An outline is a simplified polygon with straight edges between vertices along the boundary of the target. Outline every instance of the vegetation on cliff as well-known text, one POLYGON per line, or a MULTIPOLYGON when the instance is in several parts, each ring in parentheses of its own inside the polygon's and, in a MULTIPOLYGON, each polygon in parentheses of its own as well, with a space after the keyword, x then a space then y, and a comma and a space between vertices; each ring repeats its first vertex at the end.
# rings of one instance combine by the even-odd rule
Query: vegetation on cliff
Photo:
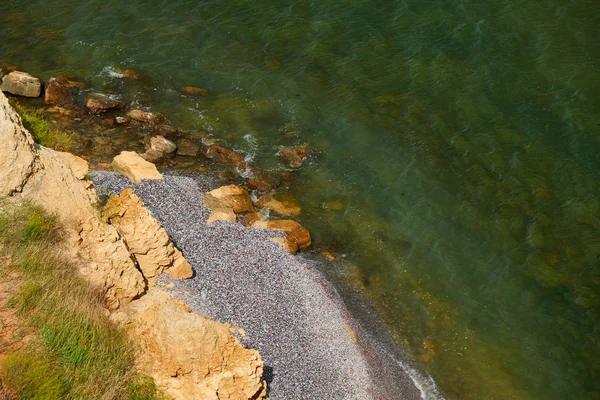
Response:
POLYGON ((52 128, 50 122, 45 118, 43 109, 30 108, 22 105, 15 101, 10 102, 22 119, 23 125, 32 135, 35 141, 43 146, 52 148, 61 151, 68 151, 72 145, 72 139, 66 132, 52 128))
POLYGON ((41 209, 27 205, 16 206, 0 202, 0 284, 0 295, 0 311, 4 316, 13 314, 14 318, 2 318, 3 328, 8 322, 19 329, 6 329, 0 336, 0 382, 21 399, 121 399, 136 400, 161 398, 152 379, 135 373, 133 369, 134 359, 133 347, 120 330, 109 321, 102 303, 102 295, 79 276, 74 263, 67 261, 54 250, 61 247, 61 230, 54 218, 45 214, 41 209))

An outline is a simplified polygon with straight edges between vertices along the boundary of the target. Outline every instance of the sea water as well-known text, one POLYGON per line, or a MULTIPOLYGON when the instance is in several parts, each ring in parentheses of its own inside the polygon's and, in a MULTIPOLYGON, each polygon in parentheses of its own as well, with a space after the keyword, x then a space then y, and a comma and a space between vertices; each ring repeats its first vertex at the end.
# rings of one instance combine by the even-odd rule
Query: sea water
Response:
POLYGON ((595 0, 376 0, 318 1, 232 0, 228 1, 2 0, 0 7, 0 61, 16 64, 22 70, 45 77, 60 75, 83 79, 94 89, 119 92, 126 101, 167 114, 173 123, 191 132, 223 139, 272 173, 290 168, 276 155, 279 145, 309 144, 313 148, 310 160, 294 173, 291 183, 284 190, 298 199, 304 208, 299 220, 311 230, 316 248, 329 250, 339 257, 325 272, 362 291, 382 315, 397 342, 406 349, 411 363, 432 377, 440 391, 449 399, 600 399, 600 258, 600 3, 595 0), (117 67, 143 71, 144 78, 132 84, 114 74, 117 67), (176 90, 185 84, 209 89, 209 97, 195 99, 176 90))

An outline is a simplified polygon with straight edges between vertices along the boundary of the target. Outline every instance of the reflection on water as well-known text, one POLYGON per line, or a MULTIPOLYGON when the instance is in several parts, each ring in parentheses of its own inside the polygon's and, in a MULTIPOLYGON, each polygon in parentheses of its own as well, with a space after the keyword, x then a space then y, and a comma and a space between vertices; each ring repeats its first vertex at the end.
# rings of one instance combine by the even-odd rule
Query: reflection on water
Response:
POLYGON ((301 220, 314 231, 315 243, 347 256, 340 272, 369 295, 419 366, 430 373, 449 399, 583 399, 600 397, 599 355, 600 217, 600 96, 598 22, 599 3, 593 0, 509 1, 468 0, 396 1, 176 1, 127 2, 109 1, 3 1, 0 7, 0 61, 17 64, 24 70, 47 77, 53 74, 87 78, 90 86, 122 93, 126 99, 167 113, 178 126, 228 140, 235 148, 252 154, 264 168, 275 170, 284 166, 275 155, 277 144, 309 143, 317 152, 308 166, 301 167, 287 191, 298 197, 305 208, 301 220), (140 81, 113 78, 109 72, 118 67, 136 68, 147 75, 140 81), (211 96, 199 98, 182 95, 175 89, 186 84, 210 89, 211 96), (344 206, 327 207, 330 201, 344 206))

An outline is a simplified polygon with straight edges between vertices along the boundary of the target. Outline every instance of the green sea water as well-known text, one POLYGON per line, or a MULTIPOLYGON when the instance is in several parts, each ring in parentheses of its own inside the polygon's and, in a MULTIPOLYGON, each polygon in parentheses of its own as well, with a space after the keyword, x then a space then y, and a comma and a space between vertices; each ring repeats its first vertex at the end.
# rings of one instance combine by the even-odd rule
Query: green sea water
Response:
POLYGON ((600 3, 596 0, 462 0, 232 1, 1 0, 0 5, 0 60, 45 78, 59 74, 85 80, 92 89, 119 91, 123 99, 167 114, 176 126, 222 138, 266 169, 277 172, 287 167, 276 154, 278 145, 309 144, 315 149, 309 162, 300 168, 286 190, 304 205, 300 221, 311 229, 316 247, 338 253, 341 261, 330 264, 333 274, 361 289, 384 317, 398 342, 406 349, 414 365, 430 374, 447 399, 600 399, 600 3), (144 72, 145 78, 131 83, 114 75, 115 68, 131 68, 144 72), (175 90, 185 84, 210 89, 209 97, 191 98, 175 90))

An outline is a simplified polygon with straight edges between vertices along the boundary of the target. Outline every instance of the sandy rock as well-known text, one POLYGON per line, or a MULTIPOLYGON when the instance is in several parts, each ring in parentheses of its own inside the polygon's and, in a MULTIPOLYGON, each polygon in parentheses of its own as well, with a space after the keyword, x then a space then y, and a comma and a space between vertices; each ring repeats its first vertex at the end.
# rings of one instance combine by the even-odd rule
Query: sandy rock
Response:
POLYGON ((255 204, 259 209, 265 207, 269 210, 283 216, 296 216, 300 214, 301 208, 299 204, 295 200, 290 200, 280 201, 274 198, 275 193, 271 192, 258 200, 255 204))
POLYGON ((205 147, 204 156, 218 163, 223 164, 231 165, 239 170, 244 170, 248 168, 249 164, 245 159, 243 155, 239 153, 220 146, 214 145, 205 147))
POLYGON ((277 244, 283 249, 291 254, 296 254, 299 249, 297 244, 294 242, 286 238, 278 237, 273 237, 268 239, 269 240, 277 244))
POLYGON ((281 146, 279 149, 279 153, 281 157, 285 159, 291 167, 297 167, 301 166, 308 157, 308 145, 301 145, 303 146, 289 147, 281 146))
POLYGON ((88 110, 90 112, 94 114, 104 113, 110 110, 119 110, 124 108, 125 104, 124 102, 112 99, 110 97, 97 93, 90 93, 86 95, 85 102, 85 106, 88 110))
POLYGON ((119 196, 110 196, 103 213, 108 222, 117 229, 132 254, 135 258, 142 273, 149 283, 153 283, 157 275, 168 269, 176 266, 176 270, 173 275, 180 277, 189 277, 193 274, 191 266, 183 257, 180 251, 176 249, 170 237, 160 224, 143 205, 132 189, 128 188, 122 191, 119 196))
POLYGON ((181 93, 182 93, 195 96, 207 96, 209 95, 209 91, 205 89, 197 87, 191 86, 184 86, 179 89, 181 93))
POLYGON ((113 169, 129 178, 135 184, 140 183, 142 179, 162 179, 162 175, 158 171, 155 165, 145 160, 135 152, 123 151, 113 159, 112 166, 113 169))
POLYGON ((203 205, 204 206, 212 210, 221 209, 231 209, 236 214, 255 213, 255 210, 248 192, 244 188, 234 185, 227 185, 229 186, 224 186, 206 193, 203 205))
POLYGON ((69 167, 76 178, 81 180, 85 179, 89 171, 89 166, 87 161, 79 157, 69 153, 63 152, 57 152, 58 155, 65 164, 69 167))
POLYGON ((54 106, 65 107, 72 107, 74 104, 74 100, 71 83, 66 77, 58 77, 56 78, 52 77, 46 85, 45 88, 45 104, 54 106))
POLYGON ((3 196, 12 192, 14 199, 23 199, 40 206, 50 213, 54 214, 65 228, 68 242, 72 244, 73 257, 81 261, 81 273, 92 283, 104 291, 107 305, 111 309, 115 309, 143 293, 146 288, 144 279, 133 261, 125 244, 115 228, 103 222, 96 207, 97 195, 92 185, 80 179, 85 169, 81 159, 35 145, 28 131, 24 129, 18 116, 8 104, 6 97, 0 92, 0 192, 3 196))
POLYGON ((126 116, 133 120, 141 122, 155 125, 164 124, 167 120, 165 116, 159 113, 146 111, 137 109, 129 111, 126 116))
MULTIPOLYGON (((280 231, 286 234, 287 240, 296 244, 299 249, 305 249, 311 245, 311 239, 309 231, 307 229, 297 222, 292 220, 272 220, 268 221, 258 220, 251 227, 262 229, 271 229, 280 231)), ((294 247, 291 243, 290 246, 294 247)))
POLYGON ((237 222, 237 218, 235 214, 232 209, 228 208, 217 208, 212 211, 207 221, 207 225, 217 221, 223 221, 235 223, 237 222))
POLYGON ((20 96, 29 97, 37 97, 41 96, 42 84, 41 80, 30 75, 24 72, 14 71, 4 77, 1 85, 0 86, 0 90, 20 96))
POLYGON ((322 251, 321 253, 327 260, 331 261, 335 261, 337 258, 334 254, 328 251, 322 251))
POLYGON ((177 248, 175 248, 174 260, 172 265, 169 269, 169 274, 172 279, 177 280, 187 279, 191 278, 194 274, 193 268, 189 262, 185 258, 177 248))
POLYGON ((215 400, 234 399, 238 400, 263 399, 266 393, 266 384, 262 379, 263 363, 257 351, 244 348, 234 337, 229 326, 189 312, 189 307, 179 301, 168 300, 154 303, 128 325, 128 331, 138 344, 139 350, 137 363, 141 371, 153 377, 159 386, 165 387, 167 393, 177 400, 192 399, 215 400))
POLYGON ((177 155, 184 156, 189 156, 194 157, 200 154, 201 147, 197 144, 190 141, 186 139, 182 139, 177 142, 177 155))

